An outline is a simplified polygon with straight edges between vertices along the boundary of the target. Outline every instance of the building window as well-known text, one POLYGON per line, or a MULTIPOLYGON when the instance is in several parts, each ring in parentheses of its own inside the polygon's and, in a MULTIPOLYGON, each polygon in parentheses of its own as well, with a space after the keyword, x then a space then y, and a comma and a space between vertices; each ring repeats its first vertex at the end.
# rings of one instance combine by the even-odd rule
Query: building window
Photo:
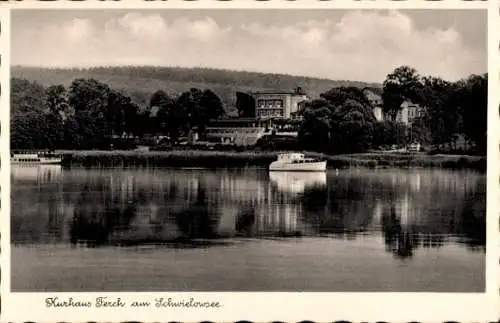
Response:
POLYGON ((272 108, 274 109, 259 109, 257 113, 257 115, 260 117, 273 116, 283 116, 283 110, 281 109, 276 109, 272 108))
POLYGON ((283 106, 283 100, 277 100, 271 99, 269 100, 258 100, 257 102, 257 106, 260 108, 268 107, 269 108, 282 108, 283 106))

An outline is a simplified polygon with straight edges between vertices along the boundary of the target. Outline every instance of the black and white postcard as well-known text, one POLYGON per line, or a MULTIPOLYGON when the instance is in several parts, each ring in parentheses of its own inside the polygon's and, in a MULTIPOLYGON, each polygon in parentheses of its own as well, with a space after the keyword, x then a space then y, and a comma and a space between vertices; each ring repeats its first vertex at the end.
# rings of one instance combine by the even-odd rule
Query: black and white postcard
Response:
POLYGON ((138 2, 48 2, 23 1, 0 4, 1 36, 1 213, 2 320, 11 321, 289 321, 471 321, 484 322, 497 320, 499 275, 498 266, 498 65, 499 9, 485 2, 399 3, 298 3, 232 2, 138 2))

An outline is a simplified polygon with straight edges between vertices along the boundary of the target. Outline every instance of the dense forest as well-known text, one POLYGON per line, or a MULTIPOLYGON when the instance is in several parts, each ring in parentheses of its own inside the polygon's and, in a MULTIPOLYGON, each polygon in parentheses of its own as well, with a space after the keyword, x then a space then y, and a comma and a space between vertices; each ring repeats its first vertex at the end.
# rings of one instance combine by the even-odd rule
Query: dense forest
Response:
POLYGON ((383 109, 386 114, 395 117, 404 101, 410 101, 426 108, 424 113, 410 127, 388 120, 378 123, 373 113, 373 107, 361 89, 368 84, 330 81, 301 77, 203 69, 150 68, 100 68, 81 70, 55 70, 28 68, 14 69, 11 85, 11 148, 33 149, 46 148, 86 149, 109 148, 112 137, 142 137, 147 134, 169 136, 174 143, 195 128, 202 137, 208 120, 229 115, 250 116, 248 106, 253 101, 241 90, 277 89, 291 89, 298 85, 304 88, 314 99, 306 103, 299 132, 299 145, 304 149, 328 153, 364 152, 368 149, 391 145, 403 145, 411 141, 419 142, 440 151, 457 152, 459 139, 466 143, 461 152, 485 155, 486 148, 487 75, 473 75, 457 82, 449 82, 439 78, 419 75, 415 69, 403 65, 388 75, 382 86, 383 109), (231 92, 231 99, 225 98, 213 88, 227 87, 231 92), (182 84, 183 87, 173 88, 173 84, 182 84), (145 85, 140 82, 146 79, 150 81, 145 85))

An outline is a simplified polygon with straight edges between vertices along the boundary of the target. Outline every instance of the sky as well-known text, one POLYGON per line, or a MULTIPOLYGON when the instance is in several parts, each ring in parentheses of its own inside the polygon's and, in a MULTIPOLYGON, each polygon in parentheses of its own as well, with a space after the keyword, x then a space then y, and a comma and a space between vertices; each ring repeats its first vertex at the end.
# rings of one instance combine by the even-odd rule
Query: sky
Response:
POLYGON ((247 9, 207 10, 165 10, 13 10, 11 20, 11 64, 47 67, 72 67, 142 65, 196 67, 204 67, 309 76, 339 80, 382 82, 395 67, 406 65, 413 67, 422 75, 438 76, 451 81, 487 71, 487 16, 485 10, 301 10, 251 10, 247 9))

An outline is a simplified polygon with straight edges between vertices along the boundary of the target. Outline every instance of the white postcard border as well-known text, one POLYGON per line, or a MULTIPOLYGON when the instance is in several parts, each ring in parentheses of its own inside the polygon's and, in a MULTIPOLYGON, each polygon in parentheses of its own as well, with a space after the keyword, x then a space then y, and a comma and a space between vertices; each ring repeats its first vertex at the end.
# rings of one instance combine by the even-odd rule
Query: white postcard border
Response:
POLYGON ((321 322, 339 320, 372 322, 377 321, 402 322, 414 321, 431 322, 455 321, 466 322, 472 321, 481 322, 498 320, 498 313, 500 277, 499 268, 499 178, 499 95, 499 51, 500 29, 498 3, 494 1, 414 1, 395 2, 391 1, 252 1, 245 0, 221 1, 89 1, 81 2, 59 1, 41 2, 25 0, 20 2, 0 2, 0 21, 1 25, 0 46, 1 61, 0 74, 1 95, 0 108, 1 134, 0 138, 1 228, 1 316, 2 321, 145 321, 236 321, 241 320, 258 321, 297 321, 308 320, 321 322), (9 154, 10 50, 10 9, 62 8, 60 9, 95 8, 151 9, 168 8, 211 8, 216 9, 229 8, 302 9, 306 8, 411 9, 488 9, 488 61, 489 83, 487 189, 487 231, 486 294, 404 293, 255 293, 238 292, 184 293, 10 293, 10 158, 9 154), (47 308, 44 300, 48 297, 70 298, 80 301, 93 301, 102 296, 121 299, 129 304, 132 300, 153 302, 153 306, 146 308, 47 308), (191 298, 201 301, 219 302, 223 307, 210 309, 154 307, 154 298, 161 298, 187 301, 191 298))

